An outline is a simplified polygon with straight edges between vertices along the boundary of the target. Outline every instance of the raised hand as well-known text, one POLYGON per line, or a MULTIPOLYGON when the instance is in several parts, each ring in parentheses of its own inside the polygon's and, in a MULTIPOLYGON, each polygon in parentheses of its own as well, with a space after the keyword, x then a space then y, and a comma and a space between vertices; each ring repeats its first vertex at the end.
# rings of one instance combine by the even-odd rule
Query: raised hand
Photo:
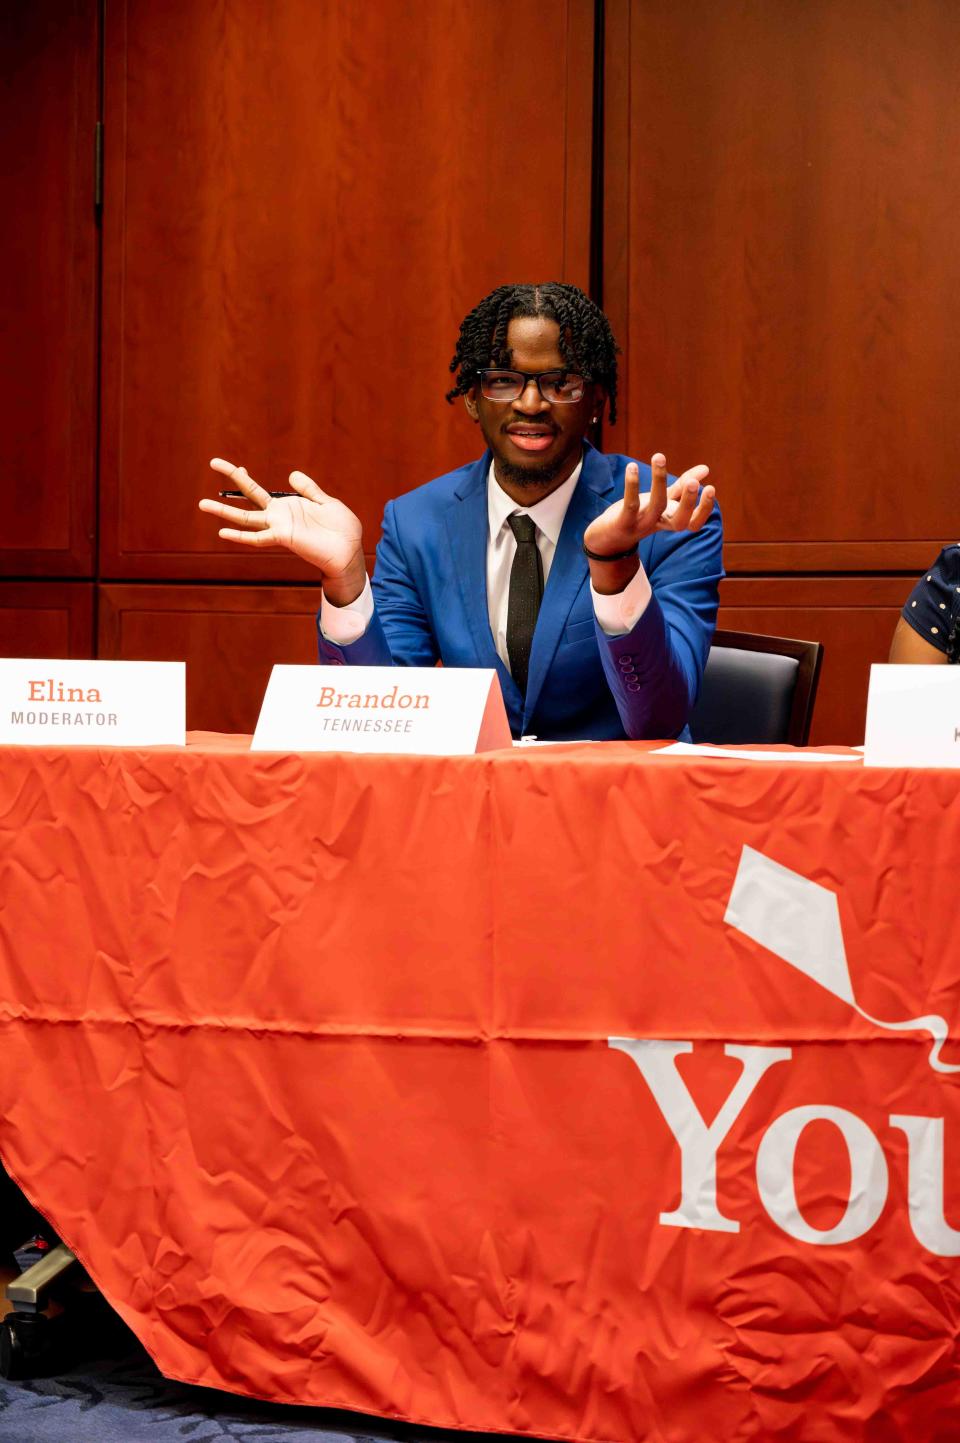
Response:
POLYGON ((362 528, 359 519, 342 503, 328 495, 305 474, 296 470, 288 477, 296 496, 274 497, 251 478, 246 470, 218 457, 210 461, 211 469, 228 478, 257 509, 247 509, 204 497, 199 503, 199 509, 229 524, 220 528, 219 537, 247 546, 259 547, 282 546, 321 570, 325 594, 338 605, 354 599, 363 588, 366 575, 362 549, 362 528))
POLYGON ((602 555, 612 555, 630 550, 655 530, 679 531, 684 530, 697 531, 704 525, 714 506, 715 488, 701 485, 709 473, 707 465, 697 465, 686 471, 668 487, 666 459, 661 452, 651 458, 651 491, 640 496, 639 471, 635 462, 626 467, 624 496, 594 520, 584 533, 584 544, 589 551, 602 555))

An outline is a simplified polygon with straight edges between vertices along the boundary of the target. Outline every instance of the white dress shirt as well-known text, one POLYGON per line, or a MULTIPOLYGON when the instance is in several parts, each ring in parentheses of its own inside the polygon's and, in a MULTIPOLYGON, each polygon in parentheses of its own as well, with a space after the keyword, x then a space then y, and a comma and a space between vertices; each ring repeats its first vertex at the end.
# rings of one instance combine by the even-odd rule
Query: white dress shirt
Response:
MULTIPOLYGON (((537 527, 536 540, 541 557, 545 588, 565 516, 582 468, 582 460, 569 478, 547 496, 531 507, 521 507, 502 489, 496 479, 493 461, 487 478, 488 528, 486 559, 487 608, 491 632, 499 659, 510 669, 506 637, 510 574, 517 544, 507 519, 511 514, 529 515, 537 527)), ((601 629, 609 636, 627 635, 643 614, 651 596, 650 584, 642 565, 622 593, 601 596, 590 587, 594 611, 601 629)), ((347 645, 363 636, 374 613, 374 601, 368 577, 362 593, 351 603, 339 608, 321 596, 320 626, 324 637, 336 645, 347 645)))

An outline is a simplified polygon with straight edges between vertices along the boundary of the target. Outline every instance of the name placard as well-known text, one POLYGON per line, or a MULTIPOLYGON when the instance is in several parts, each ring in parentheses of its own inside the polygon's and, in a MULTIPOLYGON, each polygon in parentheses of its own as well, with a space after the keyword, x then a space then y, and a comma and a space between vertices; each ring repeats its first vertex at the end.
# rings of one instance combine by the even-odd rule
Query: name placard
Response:
POLYGON ((0 659, 0 744, 71 746, 140 746, 185 744, 185 663, 90 660, 0 659))
POLYGON ((496 671, 486 669, 316 666, 275 665, 268 683, 252 744, 253 751, 346 751, 453 755, 511 746, 511 735, 496 671))
POLYGON ((960 767, 960 666, 916 665, 872 665, 867 708, 864 761, 866 766, 960 767))

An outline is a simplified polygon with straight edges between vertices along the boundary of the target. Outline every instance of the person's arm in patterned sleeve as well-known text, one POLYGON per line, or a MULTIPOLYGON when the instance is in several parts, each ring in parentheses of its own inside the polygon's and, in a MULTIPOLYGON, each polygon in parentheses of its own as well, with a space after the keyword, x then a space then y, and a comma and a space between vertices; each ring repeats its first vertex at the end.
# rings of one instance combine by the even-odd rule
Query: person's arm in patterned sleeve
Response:
POLYGON ((946 664, 960 660, 960 544, 944 548, 928 572, 918 582, 905 604, 892 641, 889 660, 893 664, 946 664))

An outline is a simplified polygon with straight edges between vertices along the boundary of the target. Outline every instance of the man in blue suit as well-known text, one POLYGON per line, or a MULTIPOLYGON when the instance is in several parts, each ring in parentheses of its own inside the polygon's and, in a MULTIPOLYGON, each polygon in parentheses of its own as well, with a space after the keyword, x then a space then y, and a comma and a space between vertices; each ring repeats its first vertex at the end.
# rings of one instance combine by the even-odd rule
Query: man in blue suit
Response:
POLYGON ((448 401, 462 395, 469 417, 481 428, 488 449, 481 458, 387 504, 372 585, 366 576, 360 523, 354 514, 298 471, 289 477, 296 494, 272 498, 240 468, 216 459, 213 468, 232 477, 257 510, 244 511, 205 499, 200 507, 231 523, 220 535, 250 545, 285 545, 321 570, 320 659, 327 664, 490 666, 498 672, 513 733, 552 739, 680 736, 697 693, 715 623, 723 536, 705 466, 696 466, 672 483, 660 453, 648 465, 596 451, 585 438, 608 402, 615 420, 618 351, 605 315, 576 287, 552 284, 499 287, 464 319, 451 369, 458 374, 448 401))

